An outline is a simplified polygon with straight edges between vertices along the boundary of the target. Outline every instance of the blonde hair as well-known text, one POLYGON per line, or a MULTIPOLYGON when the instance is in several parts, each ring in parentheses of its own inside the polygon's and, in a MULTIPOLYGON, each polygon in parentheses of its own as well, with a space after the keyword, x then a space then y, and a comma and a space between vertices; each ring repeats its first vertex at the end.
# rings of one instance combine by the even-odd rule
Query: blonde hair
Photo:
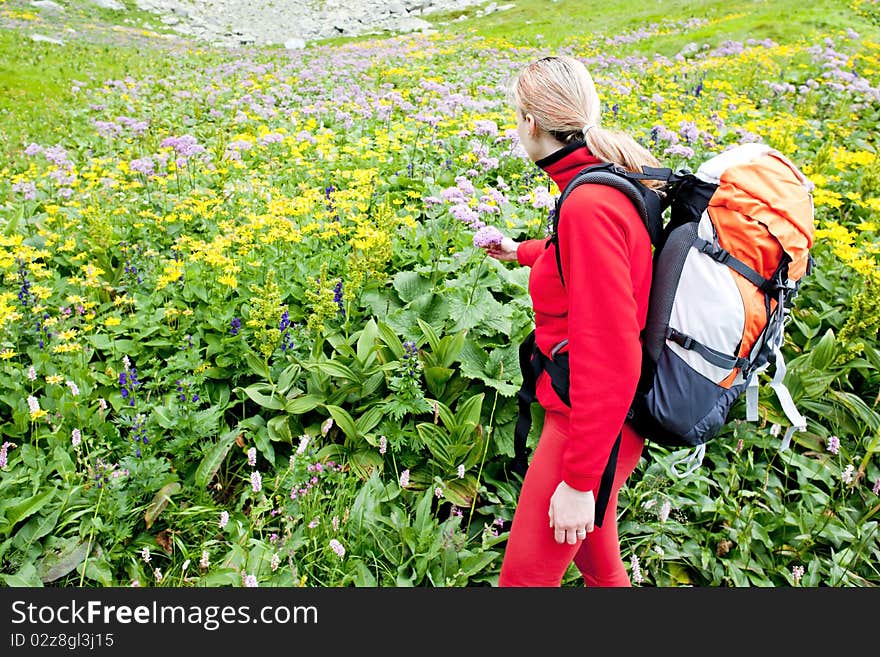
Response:
POLYGON ((619 131, 606 129, 600 126, 601 104, 592 76, 581 61, 569 56, 553 56, 535 60, 524 67, 512 82, 510 89, 511 102, 521 115, 532 114, 538 126, 561 142, 584 141, 594 156, 603 161, 615 163, 630 171, 641 172, 643 166, 660 166, 659 161, 645 148, 636 142, 631 136, 619 131))

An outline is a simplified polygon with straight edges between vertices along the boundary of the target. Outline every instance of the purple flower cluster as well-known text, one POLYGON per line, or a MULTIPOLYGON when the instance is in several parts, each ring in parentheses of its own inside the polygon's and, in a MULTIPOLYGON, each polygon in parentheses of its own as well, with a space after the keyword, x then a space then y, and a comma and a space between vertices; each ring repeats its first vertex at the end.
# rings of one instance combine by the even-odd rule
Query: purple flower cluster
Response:
POLYGON ((199 401, 199 395, 196 393, 191 393, 192 384, 190 382, 182 380, 176 380, 176 390, 179 401, 184 402, 190 401, 194 403, 199 401))
POLYGON ((339 314, 345 315, 345 311, 343 299, 343 281, 340 279, 336 284, 333 289, 334 293, 334 301, 337 305, 339 309, 339 314))
POLYGON ((133 160, 129 163, 129 167, 132 171, 143 174, 144 176, 149 177, 155 173, 155 164, 151 157, 146 157, 133 160))
POLYGON ((130 432, 130 437, 135 445, 135 454, 137 458, 141 458, 141 451, 140 446, 141 442, 145 447, 149 442, 146 429, 146 416, 143 414, 137 414, 133 420, 130 432))
POLYGON ((191 135, 185 135, 177 137, 167 137, 160 143, 160 147, 169 147, 173 149, 179 157, 178 162, 184 162, 189 158, 200 153, 205 152, 205 148, 197 142, 196 138, 191 135))
POLYGON ((283 352, 294 347, 293 339, 290 331, 291 323, 289 317, 289 313, 287 309, 285 309, 281 317, 279 325, 279 329, 281 333, 281 348, 283 352))
POLYGON ((504 235, 496 228, 492 226, 483 226, 476 231, 473 237, 473 245, 478 248, 482 248, 495 245, 500 245, 504 235))
POLYGON ((125 369, 119 375, 120 392, 123 398, 128 400, 128 405, 132 407, 135 405, 135 394, 136 390, 141 384, 137 377, 137 371, 135 367, 130 364, 130 360, 125 355, 124 360, 125 369))
POLYGON ((241 326, 241 319, 235 316, 230 323, 230 327, 229 331, 230 335, 235 336, 239 333, 241 326))

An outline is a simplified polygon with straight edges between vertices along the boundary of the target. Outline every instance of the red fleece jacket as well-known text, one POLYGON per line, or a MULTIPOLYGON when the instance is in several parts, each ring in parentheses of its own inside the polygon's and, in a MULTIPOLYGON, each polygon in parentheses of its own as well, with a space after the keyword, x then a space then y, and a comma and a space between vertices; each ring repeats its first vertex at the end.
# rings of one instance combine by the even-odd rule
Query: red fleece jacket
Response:
MULTIPOLYGON (((621 192, 606 185, 586 184, 574 189, 563 206, 558 224, 561 263, 566 285, 559 278, 553 244, 546 248, 546 239, 526 240, 517 247, 518 263, 530 267, 529 290, 535 315, 536 344, 546 355, 565 338, 570 342, 562 349, 569 351, 571 408, 565 405, 552 389, 548 375, 543 372, 537 383, 537 399, 545 409, 569 414, 568 442, 563 457, 563 478, 572 488, 597 493, 600 479, 635 392, 641 368, 640 332, 646 323, 651 277, 651 249, 649 236, 631 201, 621 192)), ((562 189, 585 166, 599 162, 585 147, 568 146, 535 163, 562 189)))

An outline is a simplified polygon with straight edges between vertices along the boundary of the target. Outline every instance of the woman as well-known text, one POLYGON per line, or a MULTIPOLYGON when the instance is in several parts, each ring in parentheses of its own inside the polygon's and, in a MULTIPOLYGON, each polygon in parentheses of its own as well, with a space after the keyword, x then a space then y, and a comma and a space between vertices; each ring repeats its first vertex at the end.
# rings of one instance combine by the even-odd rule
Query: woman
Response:
MULTIPOLYGON (((645 325, 651 279, 651 246, 649 236, 633 204, 623 193, 606 185, 584 184, 575 189, 564 204, 557 224, 564 286, 556 266, 555 245, 547 246, 544 239, 517 242, 506 236, 500 243, 485 247, 490 257, 531 267, 529 289, 535 314, 536 346, 546 355, 564 340, 570 363, 570 408, 556 395, 545 372, 537 381, 537 399, 546 411, 542 432, 522 486, 501 569, 499 586, 558 586, 573 560, 589 586, 630 586, 630 580, 622 561, 616 523, 617 492, 639 462, 644 442, 624 421, 640 375, 641 355, 640 332, 645 325), (622 432, 613 486, 601 527, 596 525, 595 502, 600 479, 616 438, 622 432)), ((546 57, 526 65, 513 82, 511 97, 516 111, 518 136, 529 158, 550 176, 560 190, 586 165, 610 161, 637 172, 644 165, 659 166, 659 162, 629 136, 600 128, 600 102, 591 76, 582 63, 572 57, 546 57)))

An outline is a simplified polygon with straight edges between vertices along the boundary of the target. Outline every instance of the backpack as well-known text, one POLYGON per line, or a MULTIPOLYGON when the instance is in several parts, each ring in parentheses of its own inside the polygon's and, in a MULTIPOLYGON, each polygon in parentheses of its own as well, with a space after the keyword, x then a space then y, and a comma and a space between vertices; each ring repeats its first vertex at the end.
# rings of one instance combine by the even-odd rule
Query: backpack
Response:
MULTIPOLYGON (((810 251, 814 235, 812 185, 788 158, 766 145, 750 143, 736 146, 703 162, 695 173, 647 166, 638 174, 609 163, 592 165, 579 172, 558 197, 547 247, 555 243, 558 270, 564 284, 559 256, 557 226, 562 204, 577 186, 588 183, 612 185, 628 196, 640 214, 653 244, 653 268, 647 322, 642 334, 642 373, 626 421, 643 437, 670 448, 692 447, 690 455, 672 465, 675 474, 683 478, 701 466, 707 444, 723 427, 733 403, 745 394, 747 421, 758 420, 758 377, 772 364, 775 368, 771 384, 790 423, 780 448, 786 449, 795 430, 805 431, 806 425, 783 381, 786 371, 781 349, 788 314, 803 279, 814 267, 810 251), (641 183, 645 180, 661 181, 657 190, 641 183)), ((514 435, 514 471, 524 474, 527 464, 526 440, 531 424, 530 405, 535 399, 535 384, 540 371, 547 371, 554 390, 569 407, 567 351, 560 353, 564 340, 547 356, 535 347, 533 330, 520 346, 519 359, 524 381, 518 395, 519 414, 514 435)), ((601 526, 613 479, 620 439, 618 434, 601 480, 596 502, 596 525, 601 526)))

